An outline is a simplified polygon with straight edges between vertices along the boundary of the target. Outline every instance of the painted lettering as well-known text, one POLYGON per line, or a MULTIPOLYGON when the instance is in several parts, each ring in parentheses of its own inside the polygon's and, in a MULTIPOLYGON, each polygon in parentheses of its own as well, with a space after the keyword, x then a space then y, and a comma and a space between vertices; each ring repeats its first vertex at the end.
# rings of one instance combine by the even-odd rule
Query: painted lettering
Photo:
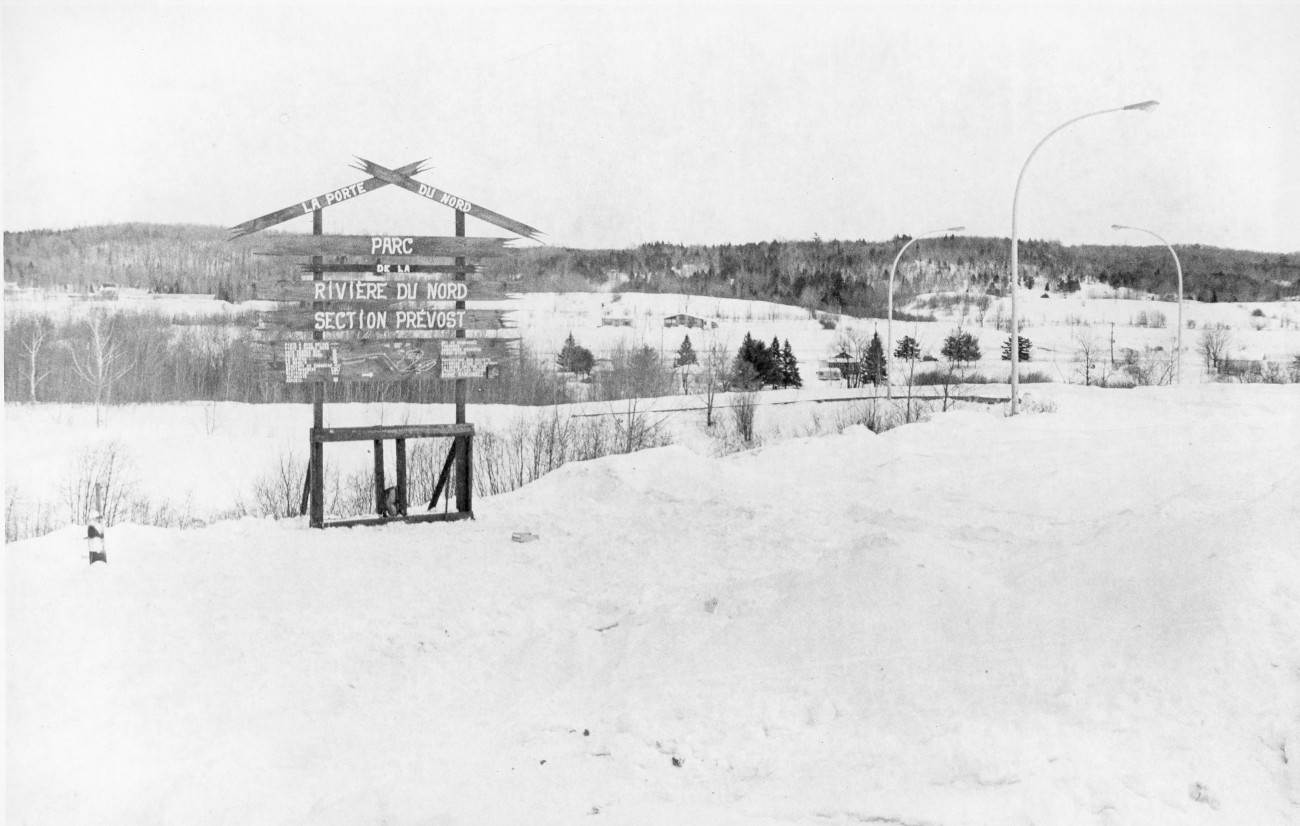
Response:
POLYGON ((455 209, 465 212, 471 212, 474 206, 469 202, 465 200, 447 193, 442 193, 441 198, 438 199, 440 203, 450 206, 455 209))
POLYGON ((371 254, 408 255, 413 254, 414 244, 414 239, 410 237, 371 237, 371 254))
POLYGON ((431 282, 426 285, 426 300, 437 301, 459 301, 466 300, 468 296, 468 285, 463 282, 431 282))

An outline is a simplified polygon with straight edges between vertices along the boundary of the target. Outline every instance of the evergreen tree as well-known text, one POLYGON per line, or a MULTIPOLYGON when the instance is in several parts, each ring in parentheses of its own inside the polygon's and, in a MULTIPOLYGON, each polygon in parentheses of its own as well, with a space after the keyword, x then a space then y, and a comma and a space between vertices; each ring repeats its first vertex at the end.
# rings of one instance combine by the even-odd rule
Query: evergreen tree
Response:
POLYGON ((754 340, 751 335, 747 332, 738 350, 733 364, 732 381, 735 385, 743 389, 754 389, 761 385, 761 375, 758 366, 762 359, 761 353, 766 349, 762 343, 754 340))
POLYGON ((906 361, 912 361, 920 359, 921 355, 918 343, 912 336, 904 336, 900 341, 894 352, 894 357, 906 361))
POLYGON ((733 378, 738 385, 751 389, 760 388, 767 385, 778 387, 782 385, 782 375, 781 352, 777 343, 775 351, 763 343, 754 339, 747 333, 737 354, 733 371, 733 378))
MULTIPOLYGON (((1032 344, 1030 340, 1024 335, 1019 336, 1018 361, 1022 362, 1026 362, 1030 361, 1030 355, 1032 344)), ((1002 348, 1002 360, 1010 361, 1011 357, 1011 337, 1009 334, 1002 348)))
POLYGON ((864 380, 869 381, 875 386, 887 380, 887 364, 882 343, 879 336, 878 332, 874 332, 863 363, 864 380))
POLYGON ((697 364, 698 360, 688 334, 680 346, 674 363, 674 367, 680 367, 697 364))
POLYGON ((783 386, 783 371, 782 349, 778 339, 775 335, 770 345, 766 348, 764 365, 766 369, 765 373, 760 372, 764 377, 764 383, 776 387, 783 386))
POLYGON ((781 353, 782 381, 783 387, 791 387, 802 388, 802 381, 798 367, 797 360, 787 338, 781 353))
POLYGON ((980 359, 981 355, 977 339, 970 333, 959 328, 946 338, 940 352, 946 358, 953 364, 966 364, 980 359))
POLYGON ((573 334, 570 333, 561 351, 557 356, 557 363, 560 370, 584 375, 589 374, 594 367, 594 355, 586 348, 576 344, 573 334))

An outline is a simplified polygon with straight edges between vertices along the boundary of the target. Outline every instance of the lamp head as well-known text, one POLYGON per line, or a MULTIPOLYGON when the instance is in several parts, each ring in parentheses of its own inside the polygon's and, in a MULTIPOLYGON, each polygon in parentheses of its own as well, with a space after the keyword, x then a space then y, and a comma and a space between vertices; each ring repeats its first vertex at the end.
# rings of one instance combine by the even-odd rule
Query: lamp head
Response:
POLYGON ((951 227, 944 231, 953 232, 960 232, 965 230, 965 226, 957 226, 955 227, 951 227))
POLYGON ((1138 103, 1132 104, 1122 107, 1123 110, 1127 110, 1148 111, 1158 106, 1159 102, 1155 100, 1148 100, 1138 103))
POLYGON ((1130 228, 1124 225, 1117 224, 1113 224, 1111 227, 1112 230, 1118 230, 1127 229, 1130 228))

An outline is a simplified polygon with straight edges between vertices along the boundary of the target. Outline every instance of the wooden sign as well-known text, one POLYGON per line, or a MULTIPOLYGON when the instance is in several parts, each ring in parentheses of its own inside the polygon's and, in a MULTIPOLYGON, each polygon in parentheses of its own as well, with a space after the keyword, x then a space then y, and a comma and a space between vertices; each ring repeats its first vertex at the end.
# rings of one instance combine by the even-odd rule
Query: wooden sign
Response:
POLYGON ((438 257, 484 257, 505 255, 505 239, 480 237, 402 236, 316 235, 282 236, 265 239, 265 248, 254 251, 263 255, 343 256, 415 256, 438 257))
POLYGON ((427 340, 399 341, 376 342, 287 342, 275 348, 268 367, 277 372, 282 370, 286 383, 389 382, 417 378, 493 378, 498 374, 500 361, 510 354, 505 342, 431 341, 427 340))
POLYGON ((344 273, 370 273, 379 275, 400 274, 452 274, 473 275, 483 272, 483 267, 473 265, 395 263, 387 263, 379 261, 368 261, 369 262, 323 264, 319 265, 304 264, 302 268, 304 272, 319 272, 323 274, 344 273))
POLYGON ((356 167, 379 179, 456 210, 461 211, 470 216, 505 229, 527 238, 543 243, 547 243, 546 234, 539 230, 524 223, 500 214, 427 184, 418 182, 400 170, 392 170, 358 157, 360 164, 356 167))
POLYGON ((338 302, 356 303, 371 308, 388 305, 397 307, 416 302, 498 301, 507 299, 509 295, 499 288, 499 282, 477 282, 447 280, 396 278, 382 278, 279 281, 254 283, 254 295, 257 300, 293 302, 338 302))
POLYGON ((458 339, 451 341, 445 341, 441 343, 440 377, 444 379, 483 378, 494 378, 498 370, 497 359, 492 355, 493 343, 466 339, 458 339))
POLYGON ((428 308, 415 307, 398 309, 384 307, 375 309, 359 308, 289 309, 267 313, 269 323, 282 325, 289 329, 326 333, 331 332, 356 333, 360 338, 372 333, 391 332, 399 336, 415 337, 424 331, 453 331, 465 329, 498 329, 504 327, 503 311, 480 309, 428 308))
MULTIPOLYGON (((371 178, 321 195, 243 223, 231 228, 231 240, 253 233, 301 216, 310 214, 317 209, 322 209, 388 185, 388 181, 376 177, 371 178)), ((394 170, 408 175, 422 171, 424 161, 418 161, 394 170)))

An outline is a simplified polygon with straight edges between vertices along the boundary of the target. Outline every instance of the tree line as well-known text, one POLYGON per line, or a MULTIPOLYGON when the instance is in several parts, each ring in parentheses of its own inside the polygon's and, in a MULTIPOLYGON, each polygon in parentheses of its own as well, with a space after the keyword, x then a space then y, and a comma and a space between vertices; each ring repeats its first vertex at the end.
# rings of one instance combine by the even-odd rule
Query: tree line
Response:
MULTIPOLYGON (((486 276, 519 291, 581 291, 612 283, 628 291, 683 293, 771 301, 866 317, 881 317, 886 306, 889 274, 895 254, 911 238, 902 235, 884 241, 844 240, 771 241, 740 244, 690 245, 655 242, 620 250, 541 247, 516 250, 484 264, 486 276)), ((83 289, 105 282, 162 293, 203 293, 234 301, 252 299, 254 281, 295 277, 301 269, 298 259, 255 255, 261 234, 229 241, 224 228, 187 225, 124 224, 53 231, 5 232, 5 280, 23 286, 83 289)), ((1092 281, 1173 298, 1178 285, 1172 260, 1164 246, 1066 246, 1054 241, 1028 239, 1020 242, 1021 275, 1027 287, 1046 292, 1069 293, 1092 281)), ((1193 245, 1178 246, 1187 297, 1205 301, 1270 301, 1300 293, 1300 254, 1275 254, 1193 245)), ((899 304, 918 293, 969 288, 992 295, 1005 292, 1009 263, 1009 239, 955 235, 923 239, 900 264, 894 297, 899 304)))

